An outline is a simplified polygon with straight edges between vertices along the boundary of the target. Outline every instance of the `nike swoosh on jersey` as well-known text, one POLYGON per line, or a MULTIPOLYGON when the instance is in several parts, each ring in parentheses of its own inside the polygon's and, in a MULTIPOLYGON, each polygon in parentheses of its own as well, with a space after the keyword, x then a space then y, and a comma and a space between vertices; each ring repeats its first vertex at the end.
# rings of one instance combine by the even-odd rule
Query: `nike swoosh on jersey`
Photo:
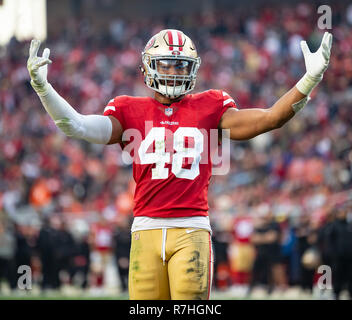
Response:
POLYGON ((198 230, 196 229, 186 229, 186 233, 190 233, 193 232, 198 230))

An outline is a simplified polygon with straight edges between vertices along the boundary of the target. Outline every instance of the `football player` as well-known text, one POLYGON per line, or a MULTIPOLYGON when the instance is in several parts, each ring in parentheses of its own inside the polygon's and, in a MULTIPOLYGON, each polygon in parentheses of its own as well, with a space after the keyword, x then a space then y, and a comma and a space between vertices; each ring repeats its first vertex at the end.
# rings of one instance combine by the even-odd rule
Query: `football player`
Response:
POLYGON ((48 47, 44 50, 42 57, 38 56, 40 42, 32 39, 27 66, 31 79, 31 85, 37 93, 44 107, 60 129, 68 136, 100 144, 123 143, 123 133, 131 129, 140 131, 141 137, 133 162, 133 175, 136 185, 134 200, 134 219, 131 232, 132 240, 130 255, 129 290, 130 299, 209 299, 212 280, 212 259, 211 230, 208 214, 207 189, 210 181, 212 164, 208 150, 210 130, 227 129, 232 140, 245 140, 282 126, 306 105, 312 90, 321 81, 329 63, 332 40, 332 35, 326 31, 319 48, 315 53, 311 53, 305 41, 301 42, 306 68, 306 72, 296 85, 285 94, 270 108, 238 109, 233 99, 225 91, 213 90, 192 94, 201 60, 191 39, 179 30, 168 29, 161 31, 150 39, 142 53, 142 71, 147 86, 154 91, 154 97, 117 96, 109 101, 102 115, 84 115, 79 113, 54 90, 47 80, 47 65, 51 63, 48 47))

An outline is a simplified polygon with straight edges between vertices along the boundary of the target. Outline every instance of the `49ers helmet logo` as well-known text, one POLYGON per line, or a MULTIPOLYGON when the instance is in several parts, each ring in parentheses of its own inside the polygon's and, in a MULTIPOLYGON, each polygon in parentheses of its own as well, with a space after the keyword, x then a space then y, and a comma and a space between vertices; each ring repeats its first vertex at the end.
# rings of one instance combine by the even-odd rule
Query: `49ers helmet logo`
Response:
POLYGON ((148 42, 146 45, 144 50, 146 51, 147 50, 153 46, 155 42, 155 36, 153 36, 148 42))

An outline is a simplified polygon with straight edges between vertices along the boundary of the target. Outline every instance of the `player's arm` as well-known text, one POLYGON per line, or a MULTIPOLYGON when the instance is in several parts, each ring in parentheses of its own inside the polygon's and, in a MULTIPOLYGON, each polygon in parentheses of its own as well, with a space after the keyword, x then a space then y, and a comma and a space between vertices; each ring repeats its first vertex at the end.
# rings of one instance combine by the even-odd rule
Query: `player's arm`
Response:
POLYGON ((108 117, 100 115, 83 115, 77 112, 66 100, 61 97, 47 81, 47 65, 51 63, 49 57, 50 51, 47 47, 43 52, 42 58, 37 56, 40 45, 40 40, 32 40, 29 52, 29 57, 27 62, 27 66, 31 79, 31 85, 38 95, 44 107, 55 123, 67 136, 79 139, 83 139, 89 142, 100 144, 108 144, 117 142, 121 139, 122 133, 122 128, 117 119, 111 119, 114 117, 108 117))
POLYGON ((269 109, 263 109, 255 108, 238 110, 230 107, 223 115, 220 122, 220 128, 225 129, 230 129, 230 138, 236 140, 246 140, 271 130, 279 128, 295 115, 292 105, 300 101, 304 102, 306 100, 306 96, 301 93, 294 87, 282 97, 269 109))
POLYGON ((108 117, 110 118, 112 124, 112 128, 111 137, 108 143, 106 144, 111 144, 120 143, 122 142, 123 128, 119 121, 113 116, 109 115, 108 117))
POLYGON ((229 108, 223 115, 219 125, 221 129, 230 129, 230 138, 236 140, 244 140, 252 138, 268 131, 282 127, 288 121, 300 110, 306 105, 310 98, 309 95, 314 88, 322 80, 324 72, 328 67, 332 42, 332 35, 325 31, 320 47, 315 53, 311 53, 305 41, 300 42, 305 61, 306 69, 306 73, 298 83, 276 102, 271 108, 265 109, 254 108, 250 109, 237 110, 233 108, 229 108))

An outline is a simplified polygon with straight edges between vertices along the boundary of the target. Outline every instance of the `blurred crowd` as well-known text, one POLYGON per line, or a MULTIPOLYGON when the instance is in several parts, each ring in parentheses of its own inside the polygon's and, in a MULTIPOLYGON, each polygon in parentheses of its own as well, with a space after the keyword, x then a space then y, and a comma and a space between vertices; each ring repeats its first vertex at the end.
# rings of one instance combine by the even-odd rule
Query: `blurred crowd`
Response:
MULTIPOLYGON (((335 258, 326 258, 321 243, 332 232, 328 226, 338 224, 339 215, 346 215, 346 238, 351 234, 351 208, 348 204, 352 197, 352 133, 349 129, 352 124, 352 33, 352 5, 337 1, 332 4, 334 38, 330 65, 321 84, 314 90, 308 106, 282 128, 247 141, 231 143, 231 170, 226 176, 213 176, 209 191, 210 218, 214 233, 216 265, 214 285, 219 289, 238 284, 248 284, 249 290, 258 283, 283 287, 298 284, 305 288, 311 289, 316 270, 300 268, 304 254, 310 257, 325 257, 325 263, 336 264, 335 258), (266 241, 273 243, 272 249, 264 249, 266 241), (264 253, 268 250, 270 259, 264 253)), ((121 278, 120 282, 122 290, 126 289, 125 281, 128 264, 129 237, 125 234, 131 221, 134 185, 130 165, 124 163, 120 146, 101 146, 66 138, 53 124, 30 85, 26 65, 29 43, 13 40, 0 51, 0 277, 7 278, 12 288, 16 287, 16 268, 23 264, 31 265, 42 288, 59 288, 62 281, 71 282, 80 274, 80 286, 101 286, 104 282, 105 267, 112 261, 121 278), (64 280, 61 271, 66 271, 64 280)), ((105 106, 112 97, 119 95, 149 96, 153 94, 144 84, 138 67, 144 45, 152 35, 164 28, 174 28, 182 30, 193 39, 202 59, 195 90, 221 89, 229 93, 240 108, 269 107, 296 83, 306 70, 299 43, 304 38, 313 52, 318 48, 324 31, 317 28, 317 8, 311 3, 303 2, 298 4, 276 4, 274 8, 256 5, 250 10, 244 7, 232 11, 216 9, 196 15, 166 16, 157 21, 148 18, 132 21, 119 17, 111 21, 108 29, 98 30, 88 18, 70 19, 54 27, 45 45, 51 49, 51 61, 48 78, 53 87, 82 114, 102 114, 105 106)))
POLYGON ((116 273, 112 278, 116 281, 111 285, 120 287, 118 291, 126 293, 128 286, 128 275, 130 239, 130 218, 117 225, 111 225, 107 219, 101 219, 96 223, 90 225, 83 220, 68 221, 66 217, 58 214, 54 214, 49 217, 44 217, 39 229, 34 228, 26 224, 0 222, 0 279, 5 280, 10 290, 16 293, 20 277, 24 275, 21 266, 31 266, 30 279, 21 282, 25 288, 39 287, 42 293, 52 292, 58 294, 63 287, 72 287, 83 290, 93 288, 98 295, 106 293, 107 282, 112 277, 107 278, 107 268, 111 268, 116 273))
POLYGON ((275 291, 282 294, 290 287, 297 287, 307 297, 312 295, 314 286, 320 290, 316 297, 324 298, 324 292, 330 291, 325 297, 339 299, 344 290, 349 293, 350 300, 352 296, 352 201, 337 206, 329 211, 322 222, 313 221, 308 213, 304 213, 295 220, 287 216, 275 216, 268 205, 261 205, 254 213, 237 215, 225 232, 217 230, 214 236, 215 251, 218 256, 216 262, 215 287, 221 290, 226 289, 233 284, 246 289, 245 295, 250 296, 256 287, 260 287, 269 295, 275 291))

